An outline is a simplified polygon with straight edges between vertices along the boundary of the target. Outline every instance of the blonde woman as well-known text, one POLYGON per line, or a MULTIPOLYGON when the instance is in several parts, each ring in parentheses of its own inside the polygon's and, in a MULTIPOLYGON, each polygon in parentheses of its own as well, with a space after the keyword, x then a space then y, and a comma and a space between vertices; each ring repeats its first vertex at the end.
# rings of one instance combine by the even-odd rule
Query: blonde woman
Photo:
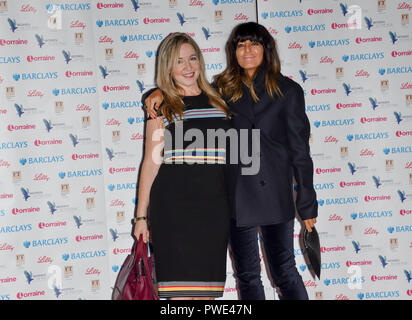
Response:
POLYGON ((208 130, 231 129, 230 112, 221 97, 209 84, 205 75, 205 65, 200 49, 192 38, 183 33, 172 33, 161 44, 158 51, 157 84, 164 94, 164 102, 160 109, 160 116, 147 122, 145 137, 145 151, 139 183, 137 214, 135 220, 134 236, 138 239, 141 234, 145 242, 150 238, 146 218, 150 219, 150 230, 154 252, 159 297, 163 298, 193 300, 212 299, 223 295, 226 276, 226 262, 228 235, 230 224, 230 216, 224 174, 226 148, 219 146, 217 142, 205 141, 204 147, 193 148, 194 141, 187 138, 190 132, 201 133, 206 139, 208 130), (185 134, 188 141, 181 141, 185 134))

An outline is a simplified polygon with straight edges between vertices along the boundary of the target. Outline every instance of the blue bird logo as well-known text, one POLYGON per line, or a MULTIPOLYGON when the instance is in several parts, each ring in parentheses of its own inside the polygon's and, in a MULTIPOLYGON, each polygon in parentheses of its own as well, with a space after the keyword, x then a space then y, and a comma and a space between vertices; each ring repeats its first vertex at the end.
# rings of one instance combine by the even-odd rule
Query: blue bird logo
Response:
POLYGON ((19 117, 21 117, 24 112, 23 109, 22 105, 19 105, 15 103, 14 105, 16 110, 19 117))
POLYGON ((403 203, 404 200, 406 200, 406 196, 404 191, 398 190, 397 191, 397 192, 399 196, 402 203, 403 203))
POLYGON ((56 206, 54 202, 52 204, 49 200, 47 203, 47 204, 49 208, 51 214, 55 214, 53 213, 57 211, 56 206))
POLYGON ((306 71, 299 70, 299 73, 302 79, 302 80, 304 84, 307 79, 308 79, 306 71))
POLYGON ((57 299, 61 294, 62 292, 54 283, 53 285, 53 290, 56 296, 57 299))
POLYGON ((395 43, 398 39, 396 33, 394 33, 390 31, 389 30, 390 39, 391 37, 392 44, 396 44, 395 43))
POLYGON ((202 27, 202 30, 204 34, 206 40, 209 40, 207 39, 211 36, 210 34, 210 30, 205 28, 206 27, 202 27))
POLYGON ((14 33, 14 31, 18 28, 15 20, 9 19, 11 18, 8 18, 8 22, 10 26, 12 32, 14 33))
POLYGON ((145 90, 144 83, 145 82, 141 81, 137 80, 136 82, 138 86, 140 93, 141 93, 145 90))
POLYGON ((102 67, 104 66, 99 65, 99 68, 101 73, 103 77, 104 80, 109 74, 107 70, 107 67, 102 67))
POLYGON ((69 51, 62 50, 62 53, 66 62, 67 65, 71 60, 72 60, 71 55, 69 51))
POLYGON ((354 245, 355 253, 357 254, 360 250, 360 246, 359 242, 352 241, 353 247, 354 245))
POLYGON ((72 134, 69 135, 69 136, 72 142, 74 147, 77 147, 75 146, 79 143, 77 135, 75 136, 72 134))
POLYGON ((374 176, 372 177, 375 184, 377 188, 382 185, 380 181, 380 178, 378 177, 374 176))
POLYGON ((51 132, 49 131, 53 128, 51 124, 51 121, 44 119, 43 118, 43 122, 46 128, 47 132, 51 132))
POLYGON ((412 278, 411 275, 411 271, 404 270, 404 272, 406 276, 408 282, 409 284, 412 278))
POLYGON ((398 124, 403 120, 402 117, 401 113, 400 112, 398 113, 399 112, 394 112, 394 115, 398 124))
POLYGON ((115 240, 119 238, 118 234, 117 229, 114 229, 110 228, 110 231, 113 241, 117 241, 115 240))
POLYGON ((27 187, 26 189, 22 188, 20 189, 23 195, 25 201, 27 201, 30 196, 29 194, 29 190, 27 187))
POLYGON ((81 217, 80 216, 76 216, 74 215, 73 217, 76 224, 77 228, 81 228, 79 227, 84 224, 82 222, 81 219, 81 217))
POLYGON ((351 88, 349 84, 343 83, 343 85, 346 95, 349 96, 349 95, 352 91, 349 89, 351 88))
POLYGON ((33 276, 31 271, 30 274, 28 271, 24 271, 24 274, 29 285, 33 280, 33 276))
POLYGON ((179 20, 180 25, 183 26, 184 23, 188 21, 185 20, 184 14, 182 14, 178 12, 177 15, 177 16, 179 20))
POLYGON ((374 111, 378 106, 376 97, 375 99, 371 97, 369 97, 369 102, 370 102, 373 109, 374 111))
POLYGON ((37 34, 36 33, 35 37, 37 41, 40 48, 43 48, 41 47, 45 44, 44 37, 37 34))
POLYGON ((106 152, 110 161, 114 158, 114 154, 113 149, 110 149, 106 148, 106 152))
POLYGON ((372 18, 365 17, 364 19, 368 29, 369 31, 370 29, 373 25, 372 18))
POLYGON ((136 13, 137 9, 141 8, 140 7, 138 3, 138 0, 131 0, 133 7, 133 8, 136 13))
POLYGON ((387 265, 389 264, 386 262, 387 258, 382 256, 383 255, 379 255, 379 259, 384 269, 386 266, 387 265))
POLYGON ((344 17, 345 15, 346 17, 347 12, 348 14, 347 5, 345 4, 340 3, 339 5, 342 11, 344 17))
POLYGON ((357 171, 354 163, 352 163, 348 162, 348 166, 352 175, 355 175, 353 174, 357 171))

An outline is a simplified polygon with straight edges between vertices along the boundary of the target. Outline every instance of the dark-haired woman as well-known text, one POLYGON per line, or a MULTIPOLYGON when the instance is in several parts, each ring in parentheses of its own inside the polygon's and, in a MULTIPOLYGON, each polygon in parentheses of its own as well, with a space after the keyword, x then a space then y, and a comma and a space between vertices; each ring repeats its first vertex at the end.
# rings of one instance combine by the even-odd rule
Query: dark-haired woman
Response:
MULTIPOLYGON (((299 300, 307 300, 308 296, 302 279, 296 268, 293 244, 294 220, 297 211, 309 233, 316 222, 318 205, 313 185, 313 165, 309 152, 309 143, 310 125, 305 112, 304 94, 300 85, 280 73, 280 62, 274 39, 264 27, 252 21, 235 26, 226 45, 227 67, 223 73, 215 77, 215 84, 222 96, 233 113, 232 124, 237 130, 245 129, 251 133, 253 129, 260 129, 260 153, 251 156, 260 157, 260 171, 253 175, 242 175, 242 168, 247 167, 240 161, 239 165, 229 166, 228 183, 229 197, 233 212, 231 223, 230 245, 232 250, 241 299, 266 299, 261 279, 258 239, 258 228, 260 227, 266 255, 272 279, 280 290, 280 299, 299 300), (297 184, 296 209, 293 198, 293 176, 297 184)), ((158 93, 145 102, 150 107, 161 100, 158 93)), ((156 116, 151 109, 149 114, 156 116)))

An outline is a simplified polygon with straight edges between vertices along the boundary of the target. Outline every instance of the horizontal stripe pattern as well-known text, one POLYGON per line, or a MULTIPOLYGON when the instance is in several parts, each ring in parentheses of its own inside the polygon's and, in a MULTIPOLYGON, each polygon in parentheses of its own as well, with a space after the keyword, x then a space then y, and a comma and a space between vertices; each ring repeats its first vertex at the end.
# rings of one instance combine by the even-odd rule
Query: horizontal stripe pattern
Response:
POLYGON ((226 160, 226 149, 220 148, 206 148, 208 149, 200 148, 192 148, 190 149, 177 149, 169 150, 164 152, 164 163, 184 163, 182 162, 190 163, 194 163, 205 164, 203 163, 212 164, 225 164, 226 160))
POLYGON ((205 297, 222 297, 224 290, 224 282, 198 282, 176 281, 171 282, 158 282, 158 291, 159 297, 165 298, 170 297, 194 297, 198 296, 205 297))
MULTIPOLYGON (((183 111, 183 115, 181 120, 178 114, 173 115, 174 120, 172 122, 191 119, 210 118, 224 118, 226 117, 226 113, 216 108, 200 108, 198 109, 191 109, 183 111)), ((166 127, 170 124, 167 119, 163 117, 165 127, 166 127)))

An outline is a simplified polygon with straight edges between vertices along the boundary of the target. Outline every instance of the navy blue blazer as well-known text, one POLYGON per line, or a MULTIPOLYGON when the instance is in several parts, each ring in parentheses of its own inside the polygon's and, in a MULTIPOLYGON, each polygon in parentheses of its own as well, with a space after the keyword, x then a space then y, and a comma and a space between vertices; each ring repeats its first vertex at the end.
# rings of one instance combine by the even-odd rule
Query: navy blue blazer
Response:
POLYGON ((261 67, 254 81, 255 92, 259 98, 258 102, 254 101, 247 87, 243 86, 243 97, 235 103, 230 102, 227 97, 223 97, 234 114, 232 118, 233 126, 236 130, 245 129, 260 129, 260 151, 253 156, 260 158, 260 171, 254 175, 242 175, 241 169, 249 166, 245 164, 235 165, 229 165, 227 173, 228 187, 228 192, 234 216, 238 226, 255 226, 282 223, 294 218, 296 211, 303 220, 317 217, 318 205, 313 184, 313 164, 310 154, 309 142, 310 124, 305 112, 304 94, 300 85, 294 81, 281 75, 278 84, 284 96, 280 99, 276 96, 272 99, 267 92, 265 84, 265 75, 261 67), (293 196, 293 176, 297 183, 296 210, 293 196))

